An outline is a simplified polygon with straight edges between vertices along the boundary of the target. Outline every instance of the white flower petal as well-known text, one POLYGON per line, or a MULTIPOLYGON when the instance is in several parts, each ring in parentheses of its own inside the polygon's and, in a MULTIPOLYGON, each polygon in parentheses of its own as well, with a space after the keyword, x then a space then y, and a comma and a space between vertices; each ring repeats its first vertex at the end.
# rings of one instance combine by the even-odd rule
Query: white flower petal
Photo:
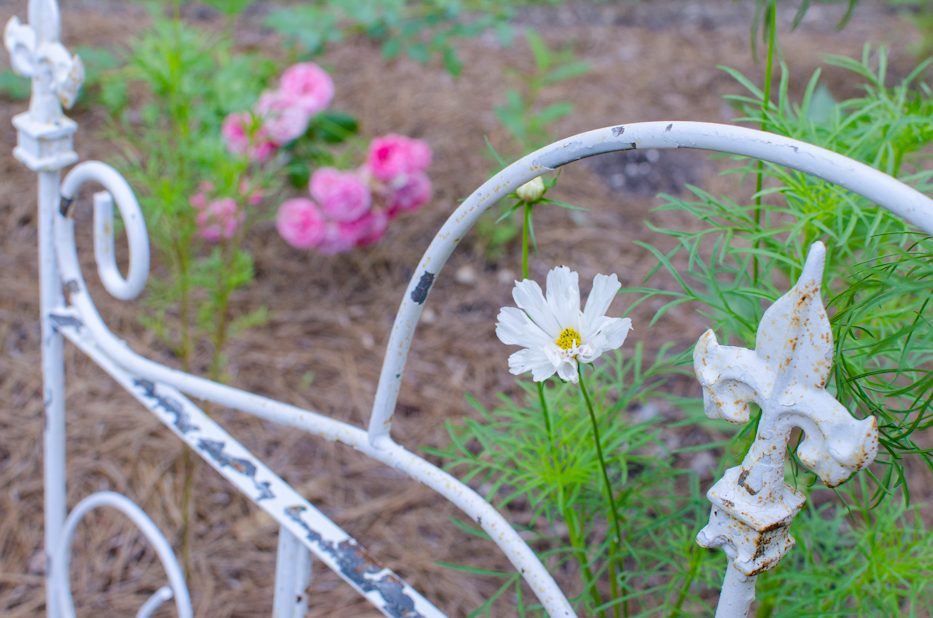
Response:
POLYGON ((630 318, 606 318, 606 321, 600 331, 600 335, 606 338, 606 350, 616 349, 622 346, 626 338, 629 331, 632 330, 632 323, 630 318))
POLYGON ((555 315, 561 329, 570 327, 580 330, 580 297, 578 279, 578 274, 565 266, 559 266, 548 272, 546 285, 547 291, 547 303, 555 315))
POLYGON ((577 383, 579 378, 576 361, 572 358, 568 358, 563 360, 557 368, 557 372, 559 377, 564 380, 573 383, 577 383))
POLYGON ((556 368, 543 349, 539 348, 533 349, 524 349, 514 353, 508 359, 510 372, 515 375, 531 371, 532 375, 534 381, 539 382, 544 381, 555 373, 556 368))
POLYGON ((588 297, 583 313, 583 324, 585 329, 587 324, 592 324, 605 315, 621 286, 616 274, 608 275, 598 274, 594 277, 592 289, 588 297))
POLYGON ((589 339, 589 349, 581 350, 579 357, 582 362, 589 363, 594 361, 605 352, 621 347, 624 342, 631 327, 631 320, 627 318, 615 318, 603 317, 598 320, 595 332, 589 339))
POLYGON ((550 342, 551 338, 532 321, 524 311, 513 307, 504 307, 500 310, 496 327, 496 334, 501 341, 508 345, 517 345, 528 348, 541 347, 550 342))
POLYGON ((556 339, 560 332, 561 327, 556 317, 546 301, 539 285, 533 280, 526 279, 516 283, 513 292, 513 297, 518 307, 525 311, 528 316, 537 325, 552 339, 556 339))

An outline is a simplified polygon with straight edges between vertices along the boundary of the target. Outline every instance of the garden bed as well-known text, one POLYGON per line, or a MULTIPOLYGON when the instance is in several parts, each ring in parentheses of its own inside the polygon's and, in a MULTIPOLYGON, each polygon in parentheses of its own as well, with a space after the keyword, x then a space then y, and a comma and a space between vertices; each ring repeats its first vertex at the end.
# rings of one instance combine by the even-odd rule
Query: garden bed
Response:
MULTIPOLYGON (((441 66, 383 60, 378 46, 360 37, 336 45, 319 60, 337 77, 336 105, 357 116, 366 134, 400 133, 425 139, 434 150, 434 199, 421 211, 399 220, 375 247, 331 257, 294 251, 281 241, 270 218, 247 242, 256 259, 256 283, 233 298, 238 310, 267 306, 270 322, 230 342, 229 383, 365 426, 393 316, 418 259, 445 218, 494 168, 483 139, 508 152, 508 138, 492 113, 511 78, 505 68, 530 71, 531 57, 524 47, 504 48, 490 35, 462 44, 463 74, 454 80, 441 66)), ((680 119, 729 122, 736 114, 720 97, 740 89, 716 64, 726 64, 751 75, 761 74, 748 49, 750 9, 725 1, 538 7, 520 12, 515 26, 534 26, 550 44, 568 44, 591 66, 590 74, 543 91, 545 100, 576 102, 576 110, 552 130, 558 137, 608 125, 638 121, 680 119)), ((462 574, 439 563, 467 564, 480 569, 507 569, 507 562, 490 543, 464 534, 449 522, 457 511, 425 488, 344 448, 217 408, 213 412, 247 446, 375 555, 452 616, 465 615, 500 585, 494 578, 462 574)), ((0 614, 32 617, 42 609, 42 403, 40 379, 34 176, 8 155, 0 161, 0 227, 5 234, 0 259, 0 402, 0 614)), ((535 220, 540 253, 532 260, 531 276, 541 281, 552 264, 567 263, 587 282, 597 272, 617 272, 624 285, 638 285, 657 260, 633 241, 661 242, 644 225, 646 217, 663 224, 694 225, 681 214, 650 214, 657 192, 682 193, 686 182, 740 199, 752 192, 734 176, 716 176, 728 163, 697 152, 625 153, 572 165, 561 174, 558 197, 588 211, 543 210, 535 220)), ((411 449, 448 444, 443 422, 476 413, 465 403, 464 392, 491 406, 499 392, 517 392, 506 366, 507 351, 495 337, 495 318, 520 271, 517 244, 501 260, 491 262, 469 238, 448 265, 431 294, 411 354, 394 425, 394 436, 411 449)), ((111 488, 132 496, 171 537, 180 526, 181 444, 86 359, 67 348, 69 505, 90 491, 111 488)), ((197 475, 195 543, 189 580, 198 616, 267 616, 273 592, 276 526, 204 465, 197 475)), ((73 583, 78 606, 123 615, 136 610, 163 577, 124 521, 107 516, 80 530, 73 583)), ((890 45, 894 78, 916 65, 908 50, 915 36, 911 26, 883 5, 864 1, 845 30, 834 30, 842 7, 816 7, 798 31, 781 33, 785 59, 795 77, 790 88, 799 93, 825 53, 857 55, 867 40, 890 45)), ((121 45, 148 22, 144 12, 126 3, 85 1, 65 6, 63 36, 68 45, 121 45)), ((662 340, 686 346, 705 329, 705 321, 685 305, 670 312, 654 327, 647 326, 661 302, 637 307, 631 339, 655 349, 662 340)), ((140 351, 172 366, 169 351, 137 323, 135 304, 113 301, 90 276, 93 295, 110 326, 140 351)), ((334 575, 319 567, 311 591, 311 615, 363 616, 375 613, 334 575)), ((81 107, 72 116, 80 125, 76 149, 83 158, 110 158, 105 119, 97 108, 81 107)), ((263 7, 242 20, 236 34, 239 44, 279 53, 278 39, 262 26, 263 7)), ((918 467, 912 486, 915 501, 933 497, 932 475, 918 467)), ((836 97, 854 95, 842 72, 827 71, 825 81, 836 97)), ((694 427, 670 430, 672 445, 708 441, 694 427)), ((0 127, 25 108, 22 101, 0 102, 0 127)), ((694 463, 710 482, 715 459, 699 453, 694 463)), ((631 414, 677 414, 660 400, 631 414)), ((209 11, 190 15, 207 28, 220 28, 219 18, 209 11)), ((699 387, 685 379, 672 385, 676 393, 699 397, 699 387)), ((88 234, 81 237, 85 273, 93 271, 88 234)), ((11 127, 0 135, 0 148, 11 153, 16 138, 11 127)), ((78 211, 78 228, 90 229, 90 212, 78 211)), ((518 507, 506 515, 519 524, 528 516, 518 507)), ((510 614, 508 594, 494 615, 510 614)), ((7 10, 25 16, 23 2, 7 10)), ((617 314, 630 298, 616 299, 617 314)))

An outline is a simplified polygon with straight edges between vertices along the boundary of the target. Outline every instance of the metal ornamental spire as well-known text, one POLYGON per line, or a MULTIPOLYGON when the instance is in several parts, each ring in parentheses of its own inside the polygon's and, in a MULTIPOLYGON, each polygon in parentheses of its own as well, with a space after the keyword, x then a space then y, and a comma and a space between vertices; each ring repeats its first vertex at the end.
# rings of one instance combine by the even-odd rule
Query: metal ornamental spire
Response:
POLYGON ((28 112, 16 116, 12 122, 18 131, 19 139, 14 155, 33 171, 57 171, 76 161, 77 157, 72 148, 72 137, 77 128, 74 122, 62 115, 62 107, 71 108, 84 80, 84 68, 79 58, 71 54, 60 42, 60 14, 55 0, 31 0, 29 6, 29 24, 24 24, 15 16, 7 22, 4 34, 4 43, 11 56, 11 66, 16 73, 32 79, 32 93, 28 112))
POLYGON ((703 391, 706 416, 741 424, 749 421, 749 401, 762 408, 756 438, 740 466, 730 468, 706 495, 713 505, 708 525, 696 537, 701 547, 722 547, 730 559, 718 617, 744 617, 754 596, 754 576, 773 567, 794 544, 787 528, 806 500, 803 494, 784 482, 786 448, 793 428, 800 428, 805 434, 797 450, 798 458, 830 488, 840 484, 874 460, 878 447, 878 432, 875 417, 857 420, 824 389, 832 366, 833 347, 832 332, 820 295, 825 253, 822 242, 813 243, 801 275, 795 286, 766 311, 757 330, 755 350, 719 345, 711 329, 702 335, 694 351, 694 368, 703 391), (731 599, 730 589, 741 598, 731 599))

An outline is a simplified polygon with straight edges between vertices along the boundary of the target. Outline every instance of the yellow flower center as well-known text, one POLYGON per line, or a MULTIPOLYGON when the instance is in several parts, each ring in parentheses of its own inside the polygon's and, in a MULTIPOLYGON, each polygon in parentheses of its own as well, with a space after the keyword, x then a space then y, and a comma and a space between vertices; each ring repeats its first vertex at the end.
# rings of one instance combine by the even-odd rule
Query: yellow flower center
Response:
POLYGON ((582 340, 580 334, 576 329, 568 327, 563 329, 555 341, 558 347, 564 350, 571 350, 574 346, 579 346, 582 340))

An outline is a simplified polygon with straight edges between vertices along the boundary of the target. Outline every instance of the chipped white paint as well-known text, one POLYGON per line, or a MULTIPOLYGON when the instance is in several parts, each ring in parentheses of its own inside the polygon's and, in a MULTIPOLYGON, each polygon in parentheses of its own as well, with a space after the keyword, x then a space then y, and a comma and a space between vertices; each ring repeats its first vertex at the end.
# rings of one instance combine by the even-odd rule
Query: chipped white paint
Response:
MULTIPOLYGON (((95 196, 94 235, 98 272, 108 292, 121 299, 133 299, 144 287, 149 265, 148 239, 142 215, 131 188, 117 171, 99 162, 86 162, 70 171, 60 189, 60 171, 78 160, 72 145, 76 125, 61 112, 75 100, 83 74, 81 63, 59 43, 59 17, 55 0, 30 0, 28 26, 12 18, 4 35, 16 71, 33 79, 31 109, 13 119, 19 135, 14 155, 39 176, 39 240, 42 347, 46 428, 44 444, 45 530, 47 552, 68 546, 66 533, 90 502, 81 502, 65 524, 65 428, 62 335, 66 336, 244 494, 278 522, 280 530, 274 611, 279 615, 302 615, 310 576, 310 553, 336 572, 387 616, 442 616, 434 606, 387 569, 373 565, 351 537, 287 485, 193 404, 188 397, 208 401, 346 445, 419 481, 453 503, 481 527, 502 550, 551 616, 574 616, 571 605, 531 549, 498 511, 465 484, 391 440, 389 429, 407 356, 421 311, 434 282, 454 248, 486 209, 527 181, 577 159, 608 152, 641 148, 704 148, 765 159, 817 175, 856 191, 933 234, 933 203, 922 194, 867 166, 811 145, 749 129, 693 122, 657 122, 608 127, 562 140, 521 159, 485 183, 451 215, 429 247, 409 285, 393 327, 367 431, 313 412, 175 370, 140 356, 108 329, 87 291, 75 247, 73 222, 69 216, 80 186, 94 182, 107 190, 95 196), (113 206, 115 202, 125 223, 131 261, 125 278, 113 258, 113 206)), ((709 333, 701 340, 701 355, 721 373, 702 377, 716 413, 740 421, 748 411, 723 396, 738 395, 780 410, 766 422, 768 444, 779 444, 791 426, 802 426, 808 437, 797 454, 830 484, 839 483, 873 455, 872 440, 860 439, 849 418, 806 370, 829 371, 824 345, 804 354, 800 338, 790 351, 766 328, 756 351, 735 352, 755 365, 750 374, 736 374, 735 386, 720 377, 734 370, 727 350, 709 333)), ((751 505, 747 512, 715 511, 707 535, 735 552, 725 579, 721 608, 731 617, 752 602, 756 569, 766 566, 738 532, 758 532, 775 557, 791 543, 785 532, 761 529, 771 522, 788 522, 801 500, 782 484, 783 459, 762 445, 753 448, 739 473, 729 473, 710 493, 715 502, 751 505)), ((47 582, 48 616, 68 615, 67 579, 61 566, 68 560, 48 558, 47 582)), ((181 604, 187 592, 166 551, 164 560, 173 586, 160 589, 141 607, 138 616, 148 616, 169 599, 181 604)), ((812 294, 800 309, 778 311, 810 322, 804 337, 823 337, 825 316, 812 294)), ((820 246, 795 290, 818 289, 823 250, 820 246)), ((131 510, 125 497, 109 501, 128 514, 131 510)))
MULTIPOLYGON (((791 521, 806 501, 803 493, 785 483, 785 454, 792 430, 799 427, 805 434, 796 451, 800 461, 816 473, 827 486, 836 486, 873 461, 878 449, 878 432, 875 417, 857 420, 825 389, 832 363, 833 349, 832 332, 820 295, 825 255, 823 244, 813 243, 797 284, 766 311, 757 330, 755 350, 719 345, 712 330, 703 334, 694 350, 694 369, 702 387, 706 416, 735 423, 748 423, 750 401, 761 409, 756 438, 740 466, 730 468, 706 495, 713 505, 708 525, 697 535, 698 543, 705 547, 721 547, 728 555, 734 578, 750 578, 774 566, 794 543, 788 531, 791 521)), ((717 617, 744 617, 754 596, 747 596, 748 586, 743 586, 743 602, 736 603, 725 595, 717 617)))

